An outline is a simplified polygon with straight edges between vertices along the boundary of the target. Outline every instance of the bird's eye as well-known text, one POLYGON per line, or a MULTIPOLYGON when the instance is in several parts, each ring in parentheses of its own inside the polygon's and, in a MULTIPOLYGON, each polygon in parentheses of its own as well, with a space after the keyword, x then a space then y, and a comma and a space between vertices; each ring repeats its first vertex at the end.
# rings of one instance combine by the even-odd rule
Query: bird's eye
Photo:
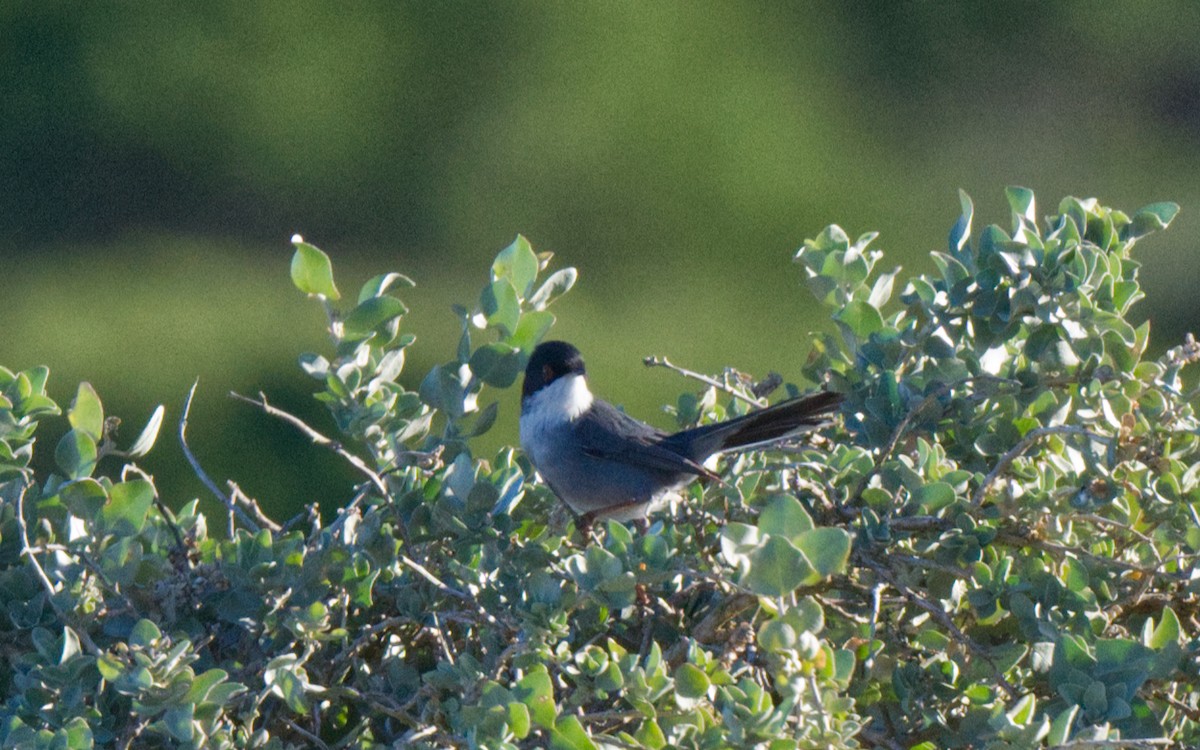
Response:
POLYGON ((556 376, 552 367, 548 363, 542 367, 543 381, 546 385, 554 380, 556 376))

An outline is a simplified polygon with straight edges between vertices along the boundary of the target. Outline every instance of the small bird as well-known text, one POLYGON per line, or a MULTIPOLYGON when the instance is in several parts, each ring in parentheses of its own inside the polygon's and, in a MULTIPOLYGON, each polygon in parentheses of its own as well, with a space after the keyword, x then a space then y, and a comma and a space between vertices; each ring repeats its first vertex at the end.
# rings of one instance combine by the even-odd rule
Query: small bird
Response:
POLYGON ((519 428, 522 447, 548 486, 587 526, 595 519, 635 520, 662 506, 678 490, 697 477, 718 479, 703 463, 714 454, 773 442, 823 425, 842 402, 842 394, 825 391, 793 399, 729 420, 669 434, 633 418, 592 394, 587 385, 585 365, 578 349, 564 341, 546 341, 535 348, 525 370, 519 428))

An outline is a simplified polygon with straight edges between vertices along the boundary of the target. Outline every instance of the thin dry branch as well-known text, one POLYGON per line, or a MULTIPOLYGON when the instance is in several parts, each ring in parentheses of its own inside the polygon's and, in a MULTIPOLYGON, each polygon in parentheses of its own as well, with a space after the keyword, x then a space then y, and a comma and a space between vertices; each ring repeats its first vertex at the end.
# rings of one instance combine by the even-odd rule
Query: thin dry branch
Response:
MULTIPOLYGON (((26 493, 30 487, 30 483, 26 483, 19 489, 16 506, 18 531, 21 543, 21 553, 27 557, 35 571, 37 576, 47 595, 46 601, 54 611, 59 620, 65 624, 70 623, 65 613, 58 605, 54 598, 56 592, 54 586, 34 553, 29 541, 27 524, 25 520, 24 503, 26 493)), ((85 649, 91 656, 100 656, 102 652, 84 628, 74 628, 76 633, 85 649)))
POLYGON ((1022 440, 1002 456, 977 489, 971 501, 971 505, 977 508, 982 504, 989 489, 1001 475, 1010 467, 1012 463, 1040 439, 1054 435, 1075 435, 1085 437, 1098 442, 1109 443, 1110 438, 1080 427, 1068 425, 1035 428, 1029 431, 1022 440))
POLYGON ((382 496, 388 496, 388 488, 382 476, 371 468, 363 459, 345 449, 340 443, 331 439, 309 425, 299 417, 272 405, 268 402, 265 394, 260 391, 258 400, 244 396, 232 390, 229 395, 236 399, 258 407, 267 414, 291 424, 303 433, 315 444, 327 447, 348 462, 367 477, 382 496))
POLYGON ((767 404, 766 399, 756 399, 745 394, 723 382, 712 377, 683 368, 672 363, 665 357, 650 356, 643 359, 643 364, 647 367, 664 367, 685 377, 704 383, 758 408, 764 408, 767 404))
POLYGON ((197 378, 189 391, 178 426, 178 433, 182 449, 188 461, 201 482, 222 502, 229 512, 231 517, 236 515, 250 530, 256 533, 261 529, 247 512, 236 505, 232 499, 223 493, 209 475, 204 470, 188 445, 186 438, 186 430, 191 406, 199 382, 197 378))

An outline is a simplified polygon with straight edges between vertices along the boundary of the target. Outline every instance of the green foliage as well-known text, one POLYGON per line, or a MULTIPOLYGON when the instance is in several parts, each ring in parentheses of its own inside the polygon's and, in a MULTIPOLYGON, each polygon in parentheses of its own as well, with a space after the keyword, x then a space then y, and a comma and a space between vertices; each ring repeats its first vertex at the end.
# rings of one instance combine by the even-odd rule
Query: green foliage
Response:
MULTIPOLYGON (((555 322, 547 307, 575 283, 573 268, 548 273, 549 260, 520 236, 497 256, 475 306, 454 308, 462 332, 414 393, 398 382, 414 337, 404 331, 403 275, 373 277, 341 308, 329 257, 297 237, 292 281, 326 307, 331 351, 300 357, 339 434, 325 441, 363 472, 331 524, 303 517, 278 525, 237 492, 230 498, 229 535, 212 536, 195 500, 172 512, 149 476, 110 459, 143 456, 163 422, 161 408, 128 452, 116 449, 100 398, 86 382, 77 392, 50 477, 29 470, 38 421, 61 413, 45 393, 45 368, 0 375, 0 747, 288 747, 671 748, 1034 747, 1169 738, 1185 746, 1200 742, 1195 560, 1200 549, 1199 426, 1180 374, 1200 353, 1191 338, 1159 360, 1142 359, 1150 332, 1125 318, 1140 292, 1130 251, 1137 239, 1170 223, 1177 207, 1159 203, 1128 216, 1090 201, 1064 200, 1057 214, 1038 222, 1032 192, 1010 188, 1013 227, 972 233, 973 207, 968 197, 933 274, 910 278, 892 303, 897 271, 877 272, 882 254, 831 226, 795 256, 837 328, 816 337, 804 373, 847 395, 843 418, 807 443, 727 457, 721 483, 693 486, 682 506, 637 530, 612 521, 585 539, 517 450, 477 457, 470 441, 492 427, 499 407, 485 396, 515 383, 530 351, 555 322)), ((679 398, 680 423, 708 422, 743 410, 747 390, 730 399, 710 386, 679 398)))

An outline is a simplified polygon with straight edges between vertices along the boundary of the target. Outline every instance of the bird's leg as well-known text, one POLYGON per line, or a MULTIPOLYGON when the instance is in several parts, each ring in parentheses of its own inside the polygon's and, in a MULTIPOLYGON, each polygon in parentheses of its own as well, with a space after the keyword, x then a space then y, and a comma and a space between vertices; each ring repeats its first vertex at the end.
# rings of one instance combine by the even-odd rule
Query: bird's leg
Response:
POLYGON ((591 543, 592 539, 593 524, 596 518, 596 511, 590 511, 576 516, 576 527, 583 537, 585 544, 591 543))

